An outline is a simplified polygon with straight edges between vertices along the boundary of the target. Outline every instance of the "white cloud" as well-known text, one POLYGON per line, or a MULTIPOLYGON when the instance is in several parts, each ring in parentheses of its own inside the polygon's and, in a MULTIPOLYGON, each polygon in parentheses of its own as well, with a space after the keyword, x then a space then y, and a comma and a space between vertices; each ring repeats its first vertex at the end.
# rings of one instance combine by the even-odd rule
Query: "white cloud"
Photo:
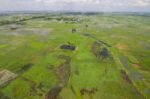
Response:
POLYGON ((113 11, 118 11, 123 10, 128 11, 135 10, 149 11, 150 13, 150 0, 0 0, 0 10, 72 10, 89 11, 108 11, 106 10, 113 11))
MULTIPOLYGON (((150 0, 133 0, 133 5, 136 6, 150 6, 150 0)), ((132 4, 131 3, 131 5, 132 5, 132 4)))
POLYGON ((73 3, 77 4, 75 3, 86 4, 95 4, 104 5, 102 4, 107 5, 117 5, 115 6, 119 5, 123 5, 128 6, 126 5, 133 6, 150 6, 150 0, 35 0, 36 2, 40 2, 48 4, 57 4, 58 2, 66 4, 64 3, 73 3))

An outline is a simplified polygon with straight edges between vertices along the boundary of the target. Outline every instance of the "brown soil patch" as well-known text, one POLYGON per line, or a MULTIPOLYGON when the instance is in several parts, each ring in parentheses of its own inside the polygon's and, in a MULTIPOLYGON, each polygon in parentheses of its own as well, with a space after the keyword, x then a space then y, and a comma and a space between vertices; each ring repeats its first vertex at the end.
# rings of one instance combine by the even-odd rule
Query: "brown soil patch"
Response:
POLYGON ((46 99, 57 99, 57 97, 59 94, 62 88, 57 86, 58 87, 55 87, 50 90, 45 98, 46 99))
POLYGON ((46 92, 43 90, 43 86, 45 86, 41 83, 37 84, 33 81, 27 78, 23 77, 22 76, 22 80, 23 80, 29 83, 30 87, 30 96, 39 95, 40 96, 44 95, 42 94, 46 92))
POLYGON ((116 45, 116 47, 120 50, 127 50, 128 48, 128 46, 124 44, 123 44, 120 43, 116 45))
POLYGON ((127 82, 130 83, 132 83, 128 76, 124 70, 122 70, 120 71, 122 79, 127 82))
POLYGON ((69 56, 65 56, 61 55, 58 57, 65 60, 65 62, 61 64, 60 65, 57 69, 56 67, 55 73, 57 76, 59 80, 59 82, 62 86, 66 86, 70 77, 70 64, 71 60, 69 56))
POLYGON ((1 92, 0 93, 0 99, 11 99, 11 98, 5 95, 1 92))
POLYGON ((91 88, 93 89, 81 89, 80 91, 81 95, 88 94, 93 94, 99 90, 95 88, 91 88))
POLYGON ((98 51, 98 47, 102 46, 102 44, 97 42, 94 42, 92 45, 91 51, 93 52, 96 57, 98 57, 97 53, 98 53, 97 49, 98 51))
POLYGON ((140 69, 141 66, 138 64, 133 64, 133 67, 137 69, 140 69))

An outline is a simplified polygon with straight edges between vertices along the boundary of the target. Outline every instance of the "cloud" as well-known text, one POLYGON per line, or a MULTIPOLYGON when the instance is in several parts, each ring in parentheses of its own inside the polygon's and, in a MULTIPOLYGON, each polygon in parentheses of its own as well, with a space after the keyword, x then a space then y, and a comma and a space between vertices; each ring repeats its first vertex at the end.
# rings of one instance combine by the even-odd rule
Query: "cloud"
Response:
POLYGON ((40 2, 48 4, 56 4, 56 5, 60 3, 65 4, 71 3, 78 4, 92 4, 107 5, 121 6, 125 5, 126 6, 150 6, 150 0, 35 0, 36 2, 40 2))
POLYGON ((149 11, 150 13, 150 0, 0 0, 0 10, 62 10, 79 11, 149 11))

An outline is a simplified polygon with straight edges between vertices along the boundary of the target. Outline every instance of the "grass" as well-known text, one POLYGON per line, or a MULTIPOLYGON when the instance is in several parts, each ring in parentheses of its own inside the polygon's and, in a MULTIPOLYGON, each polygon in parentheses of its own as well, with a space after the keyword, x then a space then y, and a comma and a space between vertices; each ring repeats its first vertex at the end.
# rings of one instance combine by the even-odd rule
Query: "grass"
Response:
MULTIPOLYGON (((112 15, 104 15, 82 16, 71 16, 63 15, 63 17, 68 18, 76 17, 76 18, 80 19, 80 22, 73 23, 65 21, 66 20, 60 21, 54 19, 46 20, 43 18, 34 19, 30 20, 26 20, 23 25, 17 25, 18 28, 15 30, 11 30, 8 24, 0 26, 0 70, 6 69, 17 74, 18 76, 16 79, 12 80, 8 83, 0 87, 0 99, 6 99, 6 97, 9 99, 42 99, 46 97, 49 91, 53 88, 57 86, 62 85, 60 79, 61 75, 56 75, 56 70, 60 67, 66 62, 66 58, 60 58, 60 56, 66 57, 70 57, 71 60, 69 64, 70 68, 70 76, 68 81, 66 85, 62 86, 63 87, 57 98, 66 99, 134 99, 150 99, 150 85, 149 81, 150 73, 150 67, 149 69, 150 59, 149 55, 150 43, 149 39, 150 37, 149 32, 150 30, 149 17, 138 15, 126 15, 114 14, 112 15), (112 58, 102 60, 95 55, 92 51, 92 47, 95 41, 100 40, 112 46, 108 47, 103 44, 102 46, 107 48, 112 58), (63 49, 59 49, 62 44, 66 44, 70 43, 76 46, 76 50, 72 51, 63 49), (121 75, 121 70, 125 71, 127 75, 126 76, 131 80, 131 84, 127 81, 121 75), (32 64, 32 66, 28 69, 20 72, 21 69, 28 64, 32 64), (91 35, 96 38, 87 37, 82 34, 87 33, 91 35), (76 33, 72 33, 72 27, 77 29, 76 33), (42 32, 46 31, 49 30, 47 34, 42 34, 42 32), (83 96, 81 90, 85 90, 83 96), (93 89, 97 89, 94 93, 93 89), (38 31, 36 34, 34 30, 38 31)), ((5 20, 9 19, 9 21, 14 20, 14 16, 4 17, 0 16, 0 20, 5 20)), ((24 15, 24 18, 28 18, 34 16, 34 15, 24 15)), ((44 16, 53 18, 55 16, 48 15, 44 16)), ((96 49, 98 53, 99 52, 99 48, 96 49)), ((57 17, 62 17, 58 15, 57 17)), ((62 76, 64 73, 62 71, 62 76)))

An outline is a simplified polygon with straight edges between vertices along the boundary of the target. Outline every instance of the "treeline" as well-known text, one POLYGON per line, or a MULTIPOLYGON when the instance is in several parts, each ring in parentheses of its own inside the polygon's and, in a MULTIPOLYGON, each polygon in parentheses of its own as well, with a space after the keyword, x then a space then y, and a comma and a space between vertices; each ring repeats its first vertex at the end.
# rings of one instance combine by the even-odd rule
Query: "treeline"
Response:
POLYGON ((25 18, 13 20, 4 20, 0 21, 0 25, 4 25, 16 23, 19 23, 29 20, 41 18, 45 18, 45 16, 34 16, 30 18, 25 18))
POLYGON ((63 12, 59 14, 66 15, 84 15, 88 16, 92 15, 96 15, 105 14, 102 12, 63 12))
POLYGON ((59 17, 46 17, 45 20, 53 20, 62 21, 60 20, 65 21, 78 21, 78 18, 76 17, 65 17, 61 16, 59 17))

